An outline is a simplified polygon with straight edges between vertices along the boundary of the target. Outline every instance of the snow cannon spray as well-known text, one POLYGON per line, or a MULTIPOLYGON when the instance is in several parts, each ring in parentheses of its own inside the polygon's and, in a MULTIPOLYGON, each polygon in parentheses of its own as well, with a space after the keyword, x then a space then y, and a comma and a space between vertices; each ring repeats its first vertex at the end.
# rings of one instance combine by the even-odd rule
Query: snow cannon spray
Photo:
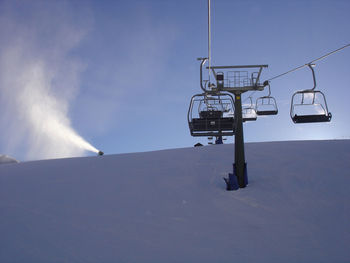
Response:
POLYGON ((104 155, 104 152, 100 151, 98 152, 98 156, 100 156, 104 155))

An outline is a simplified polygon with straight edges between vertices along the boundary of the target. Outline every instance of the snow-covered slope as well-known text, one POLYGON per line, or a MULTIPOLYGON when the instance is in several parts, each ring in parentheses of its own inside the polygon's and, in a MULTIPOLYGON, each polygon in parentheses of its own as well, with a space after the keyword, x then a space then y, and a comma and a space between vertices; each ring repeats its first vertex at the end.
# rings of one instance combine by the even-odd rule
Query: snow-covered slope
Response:
POLYGON ((316 141, 257 143, 246 144, 246 155, 248 164, 249 184, 247 188, 229 192, 225 191, 225 184, 222 178, 232 171, 233 145, 221 145, 143 153, 115 155, 96 157, 50 160, 0 165, 0 262, 204 262, 350 262, 350 140, 337 141, 316 141))
POLYGON ((17 163, 19 162, 15 159, 7 155, 4 155, 0 154, 0 164, 11 163, 17 163))

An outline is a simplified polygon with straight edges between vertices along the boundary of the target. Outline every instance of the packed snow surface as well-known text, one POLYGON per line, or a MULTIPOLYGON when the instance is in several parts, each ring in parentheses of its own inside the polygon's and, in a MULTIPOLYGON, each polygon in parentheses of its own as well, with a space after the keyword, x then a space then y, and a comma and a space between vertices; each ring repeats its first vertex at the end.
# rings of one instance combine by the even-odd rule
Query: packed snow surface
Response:
POLYGON ((254 143, 246 144, 246 155, 248 166, 249 186, 243 189, 227 192, 222 178, 231 172, 234 154, 233 145, 220 145, 142 153, 39 161, 0 165, 0 262, 229 262, 293 262, 297 263, 350 262, 350 140, 333 141, 313 141, 254 143))

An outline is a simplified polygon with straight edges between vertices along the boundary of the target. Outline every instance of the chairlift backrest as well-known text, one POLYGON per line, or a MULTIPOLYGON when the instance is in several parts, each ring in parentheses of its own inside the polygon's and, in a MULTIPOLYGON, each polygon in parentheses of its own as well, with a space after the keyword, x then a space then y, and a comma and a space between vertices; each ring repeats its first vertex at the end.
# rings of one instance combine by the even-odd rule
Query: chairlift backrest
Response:
POLYGON ((210 118, 214 119, 217 118, 221 118, 223 116, 223 112, 222 111, 214 110, 208 110, 206 111, 201 111, 199 114, 201 119, 202 118, 210 118))

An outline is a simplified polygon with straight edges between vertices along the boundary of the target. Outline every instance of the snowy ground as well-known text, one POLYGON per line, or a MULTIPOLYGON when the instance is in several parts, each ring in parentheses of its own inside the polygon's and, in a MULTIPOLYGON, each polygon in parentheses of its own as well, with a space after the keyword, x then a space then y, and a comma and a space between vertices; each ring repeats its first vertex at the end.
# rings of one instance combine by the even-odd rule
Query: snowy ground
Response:
POLYGON ((10 164, 1 164, 0 169, 0 262, 213 262, 293 262, 297 263, 350 262, 350 140, 335 141, 317 141, 256 143, 246 144, 249 184, 247 188, 229 192, 225 191, 225 184, 222 178, 232 171, 233 145, 218 145, 144 153, 113 155, 97 157, 62 159, 10 164))

